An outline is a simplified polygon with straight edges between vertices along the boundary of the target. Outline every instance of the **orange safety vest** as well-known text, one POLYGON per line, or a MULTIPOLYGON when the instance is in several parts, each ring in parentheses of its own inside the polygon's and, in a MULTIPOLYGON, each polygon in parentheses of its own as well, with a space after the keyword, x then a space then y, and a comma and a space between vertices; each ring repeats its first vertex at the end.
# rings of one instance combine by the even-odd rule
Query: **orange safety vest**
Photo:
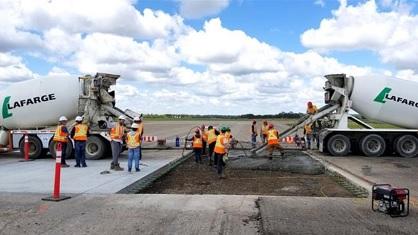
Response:
POLYGON ((117 123, 115 127, 111 128, 110 133, 111 139, 114 140, 122 140, 122 138, 124 134, 124 126, 123 126, 118 123, 117 123))
POLYGON ((75 128, 74 139, 74 140, 79 141, 86 141, 87 139, 88 126, 84 124, 76 124, 74 128, 75 128))
POLYGON ((198 138, 195 136, 194 135, 192 146, 193 144, 193 148, 203 148, 202 138, 198 138))
POLYGON ((231 139, 231 135, 232 136, 230 132, 226 132, 225 135, 226 140, 228 143, 231 139))
POLYGON ((63 129, 64 125, 58 125, 55 132, 53 139, 53 141, 58 142, 66 143, 68 140, 68 133, 62 132, 62 127, 63 129))
POLYGON ((307 111, 307 113, 310 114, 315 114, 317 112, 317 108, 314 104, 310 109, 308 106, 307 111))
POLYGON ((305 125, 304 127, 306 134, 312 134, 312 129, 311 125, 305 125))
POLYGON ((271 145, 278 144, 278 138, 277 131, 274 129, 272 129, 268 131, 268 145, 271 145))
POLYGON ((217 139, 217 137, 215 133, 215 129, 212 129, 208 131, 208 144, 210 144, 216 141, 217 139))
POLYGON ((136 148, 140 146, 141 142, 140 133, 138 131, 134 132, 132 131, 127 134, 127 147, 130 148, 136 148))
POLYGON ((206 142, 208 141, 208 131, 202 131, 202 133, 203 141, 206 142))
POLYGON ((224 154, 226 153, 225 146, 225 138, 224 134, 221 134, 217 136, 216 142, 214 150, 215 153, 220 154, 224 154))

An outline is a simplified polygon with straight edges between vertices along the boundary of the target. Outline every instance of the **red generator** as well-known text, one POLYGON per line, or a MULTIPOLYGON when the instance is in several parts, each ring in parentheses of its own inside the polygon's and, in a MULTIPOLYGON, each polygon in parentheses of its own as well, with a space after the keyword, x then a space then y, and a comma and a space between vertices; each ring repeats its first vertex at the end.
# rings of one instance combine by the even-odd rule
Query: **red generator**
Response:
POLYGON ((389 184, 375 184, 372 188, 372 210, 382 212, 388 214, 392 217, 403 217, 408 216, 409 212, 409 189, 405 188, 394 188, 389 184))

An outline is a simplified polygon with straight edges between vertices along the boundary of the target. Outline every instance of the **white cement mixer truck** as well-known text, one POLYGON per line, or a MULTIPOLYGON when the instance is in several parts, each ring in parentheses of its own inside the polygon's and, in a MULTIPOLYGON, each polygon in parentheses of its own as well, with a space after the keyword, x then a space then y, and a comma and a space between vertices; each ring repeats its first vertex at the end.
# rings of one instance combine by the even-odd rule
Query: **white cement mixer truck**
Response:
MULTIPOLYGON (((52 78, 34 79, 14 84, 0 92, 0 146, 0 150, 20 149, 23 153, 24 143, 24 134, 28 134, 30 147, 29 158, 37 158, 49 152, 55 156, 55 143, 51 141, 58 118, 65 115, 70 120, 79 115, 83 115, 84 121, 88 123, 91 129, 91 134, 86 145, 86 157, 90 159, 99 159, 106 155, 110 147, 109 143, 108 128, 116 116, 123 115, 127 116, 128 125, 132 122, 133 116, 138 114, 130 110, 122 111, 115 106, 114 91, 112 90, 119 76, 105 73, 97 73, 94 77, 89 75, 77 78, 52 78)), ((67 148, 67 157, 72 154, 73 148, 67 148)))

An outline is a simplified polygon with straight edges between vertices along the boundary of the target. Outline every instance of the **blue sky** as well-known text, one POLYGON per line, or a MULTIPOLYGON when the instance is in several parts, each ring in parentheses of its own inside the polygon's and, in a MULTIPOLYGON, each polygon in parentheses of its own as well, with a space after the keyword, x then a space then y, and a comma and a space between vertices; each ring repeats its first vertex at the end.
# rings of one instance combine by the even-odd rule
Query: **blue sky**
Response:
POLYGON ((346 73, 356 76, 366 76, 370 74, 383 74, 410 80, 418 79, 418 36, 416 32, 418 8, 415 0, 257 0, 108 0, 75 0, 70 3, 64 0, 34 2, 29 0, 3 0, 0 4, 0 72, 0 85, 4 87, 23 80, 48 76, 62 76, 75 77, 86 73, 105 72, 121 74, 122 78, 117 88, 118 106, 148 113, 200 113, 209 114, 276 113, 284 111, 303 111, 305 101, 311 100, 322 105, 322 76, 328 73, 346 73))

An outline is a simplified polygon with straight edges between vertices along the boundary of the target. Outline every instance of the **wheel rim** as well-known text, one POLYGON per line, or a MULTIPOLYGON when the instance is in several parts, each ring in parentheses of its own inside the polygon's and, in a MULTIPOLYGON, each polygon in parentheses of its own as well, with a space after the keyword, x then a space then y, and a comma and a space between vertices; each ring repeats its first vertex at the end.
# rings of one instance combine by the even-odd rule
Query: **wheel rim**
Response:
POLYGON ((29 155, 34 155, 36 153, 36 149, 37 149, 35 144, 31 142, 29 144, 29 155))
POLYGON ((371 140, 366 143, 368 144, 366 144, 369 151, 375 153, 380 151, 381 147, 382 147, 380 142, 376 140, 371 140))
POLYGON ((95 143, 89 143, 86 149, 88 153, 88 154, 93 155, 94 155, 98 152, 99 148, 99 146, 95 143))
POLYGON ((415 151, 417 147, 415 143, 416 142, 414 142, 410 140, 407 140, 402 143, 401 144, 402 151, 408 154, 415 152, 415 151))
POLYGON ((339 153, 344 152, 346 148, 347 145, 344 140, 338 139, 334 141, 334 150, 339 153))

